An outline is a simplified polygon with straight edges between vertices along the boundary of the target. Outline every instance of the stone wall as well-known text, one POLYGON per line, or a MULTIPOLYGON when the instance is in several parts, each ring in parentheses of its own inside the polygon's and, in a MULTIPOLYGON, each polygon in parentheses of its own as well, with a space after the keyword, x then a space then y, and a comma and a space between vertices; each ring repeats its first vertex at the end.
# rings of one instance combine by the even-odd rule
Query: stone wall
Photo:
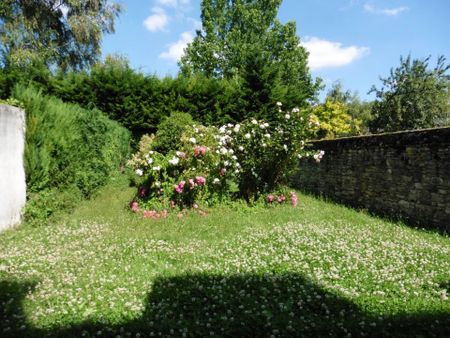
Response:
POLYGON ((299 188, 317 194, 323 195, 339 202, 394 218, 402 218, 411 224, 429 228, 436 228, 449 232, 450 228, 450 127, 358 137, 345 138, 334 140, 324 140, 313 142, 312 149, 326 151, 320 164, 311 159, 300 160, 300 169, 294 178, 294 184, 299 188))
POLYGON ((25 139, 25 116, 24 111, 14 107, 0 104, 0 231, 8 228, 20 222, 22 209, 25 205, 26 197, 25 170, 24 172, 23 158, 25 139))

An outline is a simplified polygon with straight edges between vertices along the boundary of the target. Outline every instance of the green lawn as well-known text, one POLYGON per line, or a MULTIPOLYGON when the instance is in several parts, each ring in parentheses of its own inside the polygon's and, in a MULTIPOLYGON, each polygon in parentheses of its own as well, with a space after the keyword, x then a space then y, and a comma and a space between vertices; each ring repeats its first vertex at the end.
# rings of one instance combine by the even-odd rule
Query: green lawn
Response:
POLYGON ((187 336, 268 336, 280 337, 357 336, 450 336, 450 239, 439 234, 416 230, 340 206, 299 194, 299 207, 295 209, 288 206, 266 209, 233 205, 208 211, 206 216, 191 213, 179 220, 176 215, 160 220, 142 219, 128 212, 126 206, 134 190, 127 187, 124 179, 118 178, 94 199, 83 203, 69 216, 61 216, 56 224, 37 228, 23 227, 0 234, 0 337, 53 336, 123 336, 187 336))

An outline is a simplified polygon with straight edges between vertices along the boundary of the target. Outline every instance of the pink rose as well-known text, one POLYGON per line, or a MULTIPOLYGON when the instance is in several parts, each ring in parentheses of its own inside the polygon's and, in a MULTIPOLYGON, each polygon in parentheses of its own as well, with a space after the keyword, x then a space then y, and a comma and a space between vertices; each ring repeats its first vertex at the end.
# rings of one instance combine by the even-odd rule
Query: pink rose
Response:
POLYGON ((144 218, 156 218, 157 212, 153 210, 145 210, 143 213, 144 218))
POLYGON ((204 156, 206 154, 206 150, 207 150, 205 146, 198 146, 194 148, 194 155, 195 157, 204 156))
POLYGON ((195 183, 193 179, 189 179, 189 181, 188 179, 190 187, 191 191, 195 186, 195 183))
POLYGON ((293 207, 297 207, 298 201, 297 202, 297 197, 295 192, 292 192, 290 193, 291 197, 291 204, 293 207))
POLYGON ((133 200, 132 202, 131 200, 130 206, 131 210, 135 213, 137 213, 139 211, 138 202, 133 200))
POLYGON ((195 180, 198 185, 204 185, 206 183, 206 179, 202 176, 197 176, 196 175, 195 180))
POLYGON ((146 193, 147 193, 147 189, 144 187, 140 187, 138 193, 139 197, 145 197, 146 193))

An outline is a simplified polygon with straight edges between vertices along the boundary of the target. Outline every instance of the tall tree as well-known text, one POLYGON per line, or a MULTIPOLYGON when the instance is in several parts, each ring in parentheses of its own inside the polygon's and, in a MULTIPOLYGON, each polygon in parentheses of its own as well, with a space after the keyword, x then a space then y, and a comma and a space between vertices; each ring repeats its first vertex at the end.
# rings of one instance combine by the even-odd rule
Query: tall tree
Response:
POLYGON ((56 65, 64 69, 80 69, 92 64, 97 60, 100 54, 100 44, 103 33, 112 33, 114 29, 114 22, 121 10, 121 6, 110 0, 1 0, 0 5, 0 63, 4 66, 26 65, 42 59, 48 66, 56 65))
POLYGON ((434 69, 428 69, 430 57, 423 60, 413 59, 409 56, 405 59, 400 57, 400 66, 391 70, 389 78, 380 78, 383 86, 380 90, 373 86, 370 92, 375 92, 376 100, 371 108, 374 118, 370 123, 371 132, 395 131, 431 127, 445 125, 450 125, 450 76, 446 74, 450 66, 445 64, 444 56, 438 57, 437 64, 434 69))
MULTIPOLYGON (((201 4, 201 17, 203 29, 198 31, 192 43, 188 45, 180 63, 181 70, 184 75, 188 75, 200 73, 212 78, 232 78, 236 76, 244 78, 244 84, 258 87, 262 83, 247 81, 253 77, 266 80, 264 87, 274 86, 279 84, 284 87, 285 94, 281 98, 287 106, 302 106, 310 99, 315 98, 320 83, 312 80, 307 64, 308 53, 300 44, 300 40, 297 35, 295 22, 289 22, 283 26, 276 18, 278 10, 282 0, 203 0, 201 4), (248 69, 252 64, 267 74, 256 74, 254 69, 248 69)), ((273 100, 278 95, 269 95, 273 100)))

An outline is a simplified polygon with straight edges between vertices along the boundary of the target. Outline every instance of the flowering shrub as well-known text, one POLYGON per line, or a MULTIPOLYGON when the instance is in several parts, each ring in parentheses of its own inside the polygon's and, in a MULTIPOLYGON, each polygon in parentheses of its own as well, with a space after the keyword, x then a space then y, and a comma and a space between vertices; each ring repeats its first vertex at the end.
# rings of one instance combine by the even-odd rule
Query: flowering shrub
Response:
MULTIPOLYGON (((319 124, 314 118, 296 108, 284 113, 279 102, 277 116, 271 124, 253 119, 237 124, 228 124, 218 128, 199 125, 186 125, 182 133, 178 150, 170 150, 166 155, 155 150, 154 144, 158 144, 158 136, 145 136, 141 139, 139 150, 129 162, 138 178, 136 182, 139 187, 137 197, 130 206, 133 212, 143 212, 145 217, 157 218, 166 215, 169 208, 198 208, 200 204, 210 205, 234 196, 242 197, 249 201, 255 201, 262 195, 273 191, 286 182, 299 157, 311 155, 319 162, 324 153, 310 154, 304 151, 305 141, 319 124)), ((276 203, 280 204, 289 201, 285 193, 277 196, 269 194, 266 199, 268 204, 276 203)), ((289 195, 293 207, 297 206, 297 197, 293 191, 289 195)))

